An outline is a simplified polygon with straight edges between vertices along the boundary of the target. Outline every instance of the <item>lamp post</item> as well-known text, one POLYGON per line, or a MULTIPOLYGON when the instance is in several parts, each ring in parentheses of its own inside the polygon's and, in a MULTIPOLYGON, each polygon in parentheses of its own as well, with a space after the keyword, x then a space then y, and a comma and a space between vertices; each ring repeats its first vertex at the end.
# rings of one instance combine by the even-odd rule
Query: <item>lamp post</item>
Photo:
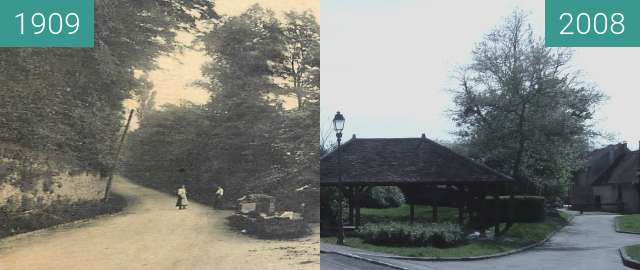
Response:
POLYGON ((336 132, 337 144, 336 155, 337 153, 337 161, 338 181, 339 191, 340 193, 338 197, 338 227, 337 244, 342 245, 344 244, 344 238, 343 215, 342 213, 343 209, 343 201, 344 189, 342 180, 341 163, 341 149, 340 149, 342 134, 342 130, 344 129, 345 119, 343 115, 338 111, 334 117, 333 122, 334 131, 336 132))

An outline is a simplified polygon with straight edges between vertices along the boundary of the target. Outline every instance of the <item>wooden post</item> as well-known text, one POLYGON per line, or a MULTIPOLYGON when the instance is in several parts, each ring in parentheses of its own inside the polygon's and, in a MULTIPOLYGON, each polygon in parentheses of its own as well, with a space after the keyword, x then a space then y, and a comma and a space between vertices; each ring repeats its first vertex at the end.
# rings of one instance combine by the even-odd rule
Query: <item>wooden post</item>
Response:
POLYGON ((355 228, 358 229, 359 229, 360 225, 360 208, 361 192, 360 187, 358 187, 354 189, 354 196, 355 216, 355 228))
POLYGON ((415 219, 415 211, 414 204, 410 204, 410 224, 413 224, 415 219))
POLYGON ((432 206, 432 222, 437 223, 438 221, 438 211, 437 200, 433 199, 432 206))
POLYGON ((500 234, 500 218, 501 220, 500 214, 501 210, 500 203, 500 198, 498 193, 496 191, 494 194, 494 201, 495 205, 494 205, 496 213, 495 215, 495 219, 494 238, 498 237, 500 234))
POLYGON ((353 226, 354 224, 354 193, 356 188, 357 190, 357 187, 350 187, 349 190, 348 195, 349 193, 348 201, 349 207, 349 211, 348 215, 349 225, 353 226))
POLYGON ((461 199, 458 203, 458 224, 461 226, 463 226, 464 220, 464 201, 462 200, 461 199))
POLYGON ((129 114, 128 119, 125 126, 118 146, 114 157, 114 164, 111 172, 110 173, 105 190, 104 197, 103 199, 105 202, 109 200, 109 197, 111 189, 113 178, 115 172, 118 167, 119 160, 119 156, 123 146, 132 118, 134 112, 133 108, 129 114))

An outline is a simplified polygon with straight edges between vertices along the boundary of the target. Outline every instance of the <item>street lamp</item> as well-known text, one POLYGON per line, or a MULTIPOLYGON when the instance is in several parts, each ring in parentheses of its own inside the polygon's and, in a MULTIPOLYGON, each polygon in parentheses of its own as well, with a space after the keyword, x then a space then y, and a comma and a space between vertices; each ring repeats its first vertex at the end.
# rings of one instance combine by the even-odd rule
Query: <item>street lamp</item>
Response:
POLYGON ((344 128, 345 120, 344 116, 338 111, 334 117, 333 122, 334 131, 336 132, 337 142, 337 147, 336 151, 337 157, 337 163, 339 192, 341 193, 338 197, 338 227, 339 225, 337 240, 337 244, 342 245, 344 244, 344 238, 343 215, 342 213, 343 209, 343 201, 344 189, 342 179, 340 149, 341 140, 342 136, 342 132, 344 128))

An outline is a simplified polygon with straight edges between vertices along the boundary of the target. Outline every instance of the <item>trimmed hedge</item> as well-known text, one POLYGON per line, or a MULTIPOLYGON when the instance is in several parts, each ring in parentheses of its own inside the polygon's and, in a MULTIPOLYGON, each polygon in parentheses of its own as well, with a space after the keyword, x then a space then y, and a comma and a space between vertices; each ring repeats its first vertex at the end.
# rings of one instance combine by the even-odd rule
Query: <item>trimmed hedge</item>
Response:
POLYGON ((465 240, 463 231, 461 227, 455 224, 448 223, 428 224, 416 224, 412 225, 397 223, 369 223, 362 227, 358 232, 360 236, 365 242, 378 245, 399 246, 431 246, 440 248, 451 247, 463 244, 465 240))
MULTIPOLYGON (((512 222, 531 223, 543 222, 546 216, 545 205, 545 201, 544 197, 534 196, 515 196, 512 214, 513 212, 513 218, 512 222)), ((481 215, 487 219, 486 222, 493 223, 495 220, 496 211, 495 200, 493 197, 487 197, 486 199, 480 202, 474 203, 479 208, 481 215)), ((510 210, 509 201, 510 201, 509 196, 501 196, 499 201, 500 213, 500 222, 507 222, 508 220, 510 210)))

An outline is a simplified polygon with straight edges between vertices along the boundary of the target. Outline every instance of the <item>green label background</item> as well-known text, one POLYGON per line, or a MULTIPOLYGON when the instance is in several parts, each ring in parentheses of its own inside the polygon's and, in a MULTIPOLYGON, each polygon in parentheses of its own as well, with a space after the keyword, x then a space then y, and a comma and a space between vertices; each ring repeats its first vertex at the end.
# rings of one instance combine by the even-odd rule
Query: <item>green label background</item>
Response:
MULTIPOLYGON (((94 47, 94 0, 0 0, 0 47, 94 47), (63 23, 67 14, 72 12, 78 14, 80 21, 80 27, 77 33, 72 35, 66 34, 69 28, 63 25, 63 32, 57 35, 49 34, 48 25, 48 19, 50 14, 55 12, 62 15, 63 23), (45 15, 47 23, 45 30, 42 34, 36 35, 32 33, 39 30, 31 26, 31 16, 38 12, 45 15), (14 16, 24 12, 24 35, 20 35, 20 19, 14 16)), ((53 26, 57 31, 57 18, 53 26)))
MULTIPOLYGON (((545 40, 546 46, 553 47, 635 47, 640 46, 640 0, 545 0, 545 40), (575 26, 578 14, 585 13, 590 14, 591 24, 591 29, 589 33, 585 35, 578 33, 575 26), (612 34, 610 30, 611 22, 611 15, 615 13, 621 13, 625 16, 623 23, 625 27, 624 33, 618 35, 612 34), (596 13, 603 13, 607 16, 608 26, 606 33, 601 35, 595 33, 593 25, 593 19, 596 13), (560 35, 561 30, 566 26, 567 18, 560 19, 560 14, 565 13, 571 13, 573 17, 573 21, 571 25, 567 30, 575 33, 572 35, 560 35)), ((598 27, 602 27, 602 20, 598 20, 598 27)), ((583 29, 587 27, 582 20, 583 29)))

